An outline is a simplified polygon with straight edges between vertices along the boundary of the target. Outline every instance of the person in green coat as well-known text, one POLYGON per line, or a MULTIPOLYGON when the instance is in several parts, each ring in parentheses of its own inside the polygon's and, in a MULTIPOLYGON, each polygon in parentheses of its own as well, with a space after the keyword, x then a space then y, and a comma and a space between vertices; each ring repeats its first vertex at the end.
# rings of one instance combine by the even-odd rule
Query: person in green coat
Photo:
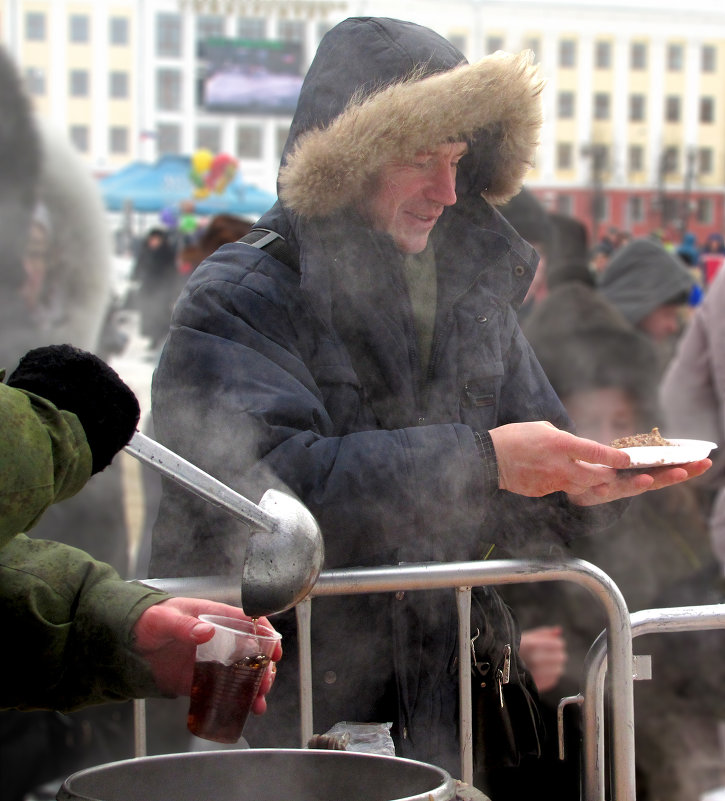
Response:
MULTIPOLYGON (((94 704, 146 697, 172 697, 189 694, 196 645, 211 639, 213 628, 197 619, 201 612, 247 618, 240 608, 210 601, 174 597, 142 584, 123 581, 111 566, 96 560, 83 551, 54 541, 31 539, 25 535, 50 505, 79 493, 91 476, 107 467, 132 436, 138 422, 139 409, 136 397, 108 365, 87 352, 65 345, 34 349, 25 355, 5 383, 0 383, 0 411, 3 435, 0 439, 0 604, 6 636, 4 680, 0 689, 0 708, 70 710, 94 704)), ((266 709, 265 697, 274 676, 270 669, 254 706, 259 715, 266 709)), ((274 659, 282 657, 279 647, 274 659)))

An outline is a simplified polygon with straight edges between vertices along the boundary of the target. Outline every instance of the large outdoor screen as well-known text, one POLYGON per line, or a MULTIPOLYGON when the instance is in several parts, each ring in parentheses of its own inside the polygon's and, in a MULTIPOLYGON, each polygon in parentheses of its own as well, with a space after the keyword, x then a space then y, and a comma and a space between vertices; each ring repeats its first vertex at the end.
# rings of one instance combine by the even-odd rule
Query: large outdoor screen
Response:
POLYGON ((303 78, 302 51, 300 42, 220 38, 211 38, 199 42, 199 57, 205 65, 200 88, 200 104, 211 111, 225 111, 254 114, 292 114, 296 106, 303 78))

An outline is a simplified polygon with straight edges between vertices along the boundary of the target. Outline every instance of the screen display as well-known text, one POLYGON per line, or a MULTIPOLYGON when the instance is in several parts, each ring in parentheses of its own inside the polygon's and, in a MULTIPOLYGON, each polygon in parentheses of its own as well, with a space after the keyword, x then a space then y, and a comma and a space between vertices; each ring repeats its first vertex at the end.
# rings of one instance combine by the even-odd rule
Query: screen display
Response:
POLYGON ((239 113, 291 115, 295 109, 303 80, 302 47, 300 42, 223 38, 210 38, 199 43, 199 58, 205 63, 200 90, 201 105, 211 111, 231 111, 239 113))

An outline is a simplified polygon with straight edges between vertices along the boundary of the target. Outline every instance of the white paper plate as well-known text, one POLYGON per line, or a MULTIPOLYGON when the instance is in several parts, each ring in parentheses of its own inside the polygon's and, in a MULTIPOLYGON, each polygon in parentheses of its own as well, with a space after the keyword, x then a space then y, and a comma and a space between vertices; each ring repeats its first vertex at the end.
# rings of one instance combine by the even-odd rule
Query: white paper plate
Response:
POLYGON ((687 439, 672 439, 665 437, 672 445, 662 446, 645 446, 629 447, 621 449, 630 455, 631 461, 630 468, 636 468, 675 465, 698 461, 705 458, 718 446, 712 442, 687 439))

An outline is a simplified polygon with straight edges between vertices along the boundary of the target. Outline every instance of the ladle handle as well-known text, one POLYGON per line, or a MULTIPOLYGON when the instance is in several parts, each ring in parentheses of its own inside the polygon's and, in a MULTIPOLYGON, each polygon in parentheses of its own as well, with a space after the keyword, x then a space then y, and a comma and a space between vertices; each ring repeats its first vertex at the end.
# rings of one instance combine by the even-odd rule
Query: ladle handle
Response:
POLYGON ((277 528, 277 520, 258 506, 199 468, 137 430, 124 450, 152 468, 213 504, 224 509, 256 530, 271 533, 277 528))

